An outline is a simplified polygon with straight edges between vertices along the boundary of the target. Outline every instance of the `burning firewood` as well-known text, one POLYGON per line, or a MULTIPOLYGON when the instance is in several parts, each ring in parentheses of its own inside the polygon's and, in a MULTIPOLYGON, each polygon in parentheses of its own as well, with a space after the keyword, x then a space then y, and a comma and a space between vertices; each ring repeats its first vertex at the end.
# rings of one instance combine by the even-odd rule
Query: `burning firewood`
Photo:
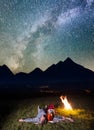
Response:
POLYGON ((70 104, 67 99, 67 96, 60 96, 60 98, 61 100, 64 105, 64 109, 68 110, 72 110, 72 106, 70 104))

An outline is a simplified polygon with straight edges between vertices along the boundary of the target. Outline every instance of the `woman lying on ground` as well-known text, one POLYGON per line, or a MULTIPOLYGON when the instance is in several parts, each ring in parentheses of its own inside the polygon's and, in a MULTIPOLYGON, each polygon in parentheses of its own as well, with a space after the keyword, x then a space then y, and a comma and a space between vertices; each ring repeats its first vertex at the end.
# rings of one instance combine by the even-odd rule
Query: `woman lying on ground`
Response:
POLYGON ((33 118, 19 119, 19 122, 31 122, 37 124, 44 124, 48 121, 47 120, 45 109, 40 109, 38 105, 38 112, 37 116, 33 118))

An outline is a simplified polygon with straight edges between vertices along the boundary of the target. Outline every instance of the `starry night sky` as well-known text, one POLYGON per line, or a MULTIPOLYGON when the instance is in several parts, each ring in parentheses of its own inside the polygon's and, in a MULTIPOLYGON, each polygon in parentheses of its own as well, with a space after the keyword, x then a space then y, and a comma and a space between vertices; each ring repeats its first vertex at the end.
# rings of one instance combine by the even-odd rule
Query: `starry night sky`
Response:
POLYGON ((55 64, 61 60, 63 61, 68 57, 69 57, 77 63, 82 65, 85 67, 90 69, 94 71, 94 0, 0 0, 0 65, 6 64, 14 73, 23 72, 30 72, 37 67, 39 67, 43 70, 44 70, 48 67, 53 64, 55 64))

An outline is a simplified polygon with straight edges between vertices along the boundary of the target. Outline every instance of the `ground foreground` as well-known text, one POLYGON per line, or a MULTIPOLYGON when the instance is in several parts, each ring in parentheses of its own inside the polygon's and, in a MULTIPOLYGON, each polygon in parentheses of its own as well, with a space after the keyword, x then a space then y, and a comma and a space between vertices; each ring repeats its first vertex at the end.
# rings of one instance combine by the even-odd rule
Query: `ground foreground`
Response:
POLYGON ((63 109, 63 105, 59 97, 59 95, 57 96, 52 96, 46 97, 48 96, 39 97, 35 97, 24 99, 17 100, 15 99, 7 99, 1 100, 0 108, 1 113, 0 118, 0 130, 94 130, 94 107, 93 98, 94 96, 88 95, 67 95, 68 99, 71 104, 73 108, 73 110, 71 111, 66 111, 63 109), (63 121, 58 123, 52 124, 53 123, 48 123, 42 126, 41 125, 37 125, 30 123, 26 123, 18 122, 19 118, 23 118, 32 117, 36 116, 37 112, 37 106, 39 105, 42 107, 47 104, 49 104, 52 103, 55 105, 56 114, 59 115, 72 118, 74 121, 73 123, 68 121, 63 121))

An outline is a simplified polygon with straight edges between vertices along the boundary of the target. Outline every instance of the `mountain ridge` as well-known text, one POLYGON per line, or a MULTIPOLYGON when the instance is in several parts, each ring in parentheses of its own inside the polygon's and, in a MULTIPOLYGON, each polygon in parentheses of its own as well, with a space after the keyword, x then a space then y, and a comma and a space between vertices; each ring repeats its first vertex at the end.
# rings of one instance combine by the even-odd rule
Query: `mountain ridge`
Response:
POLYGON ((6 65, 2 66, 0 66, 0 72, 3 72, 0 75, 0 79, 4 79, 2 80, 0 80, 0 86, 13 86, 18 87, 18 86, 22 87, 31 86, 36 86, 53 84, 72 83, 94 83, 94 73, 93 71, 86 68, 76 63, 68 57, 65 61, 61 61, 56 64, 54 64, 49 67, 44 71, 43 71, 39 68, 35 68, 34 70, 29 73, 20 72, 15 75, 14 75, 6 65))
POLYGON ((75 63, 77 65, 79 65, 84 68, 90 71, 94 72, 93 70, 87 68, 82 65, 81 65, 78 63, 74 62, 71 58, 67 57, 64 61, 61 61, 61 60, 55 64, 53 64, 50 66, 45 70, 44 71, 38 67, 31 71, 27 73, 25 72, 19 72, 15 74, 12 72, 8 66, 4 64, 1 66, 0 65, 0 70, 1 72, 1 68, 5 68, 6 69, 12 73, 12 75, 25 74, 30 74, 36 71, 37 70, 43 72, 47 71, 50 67, 51 69, 53 65, 55 67, 57 65, 64 63, 64 64, 75 63))
POLYGON ((10 77, 14 75, 10 69, 4 64, 5 65, 0 66, 0 77, 3 78, 7 78, 7 76, 10 77))

